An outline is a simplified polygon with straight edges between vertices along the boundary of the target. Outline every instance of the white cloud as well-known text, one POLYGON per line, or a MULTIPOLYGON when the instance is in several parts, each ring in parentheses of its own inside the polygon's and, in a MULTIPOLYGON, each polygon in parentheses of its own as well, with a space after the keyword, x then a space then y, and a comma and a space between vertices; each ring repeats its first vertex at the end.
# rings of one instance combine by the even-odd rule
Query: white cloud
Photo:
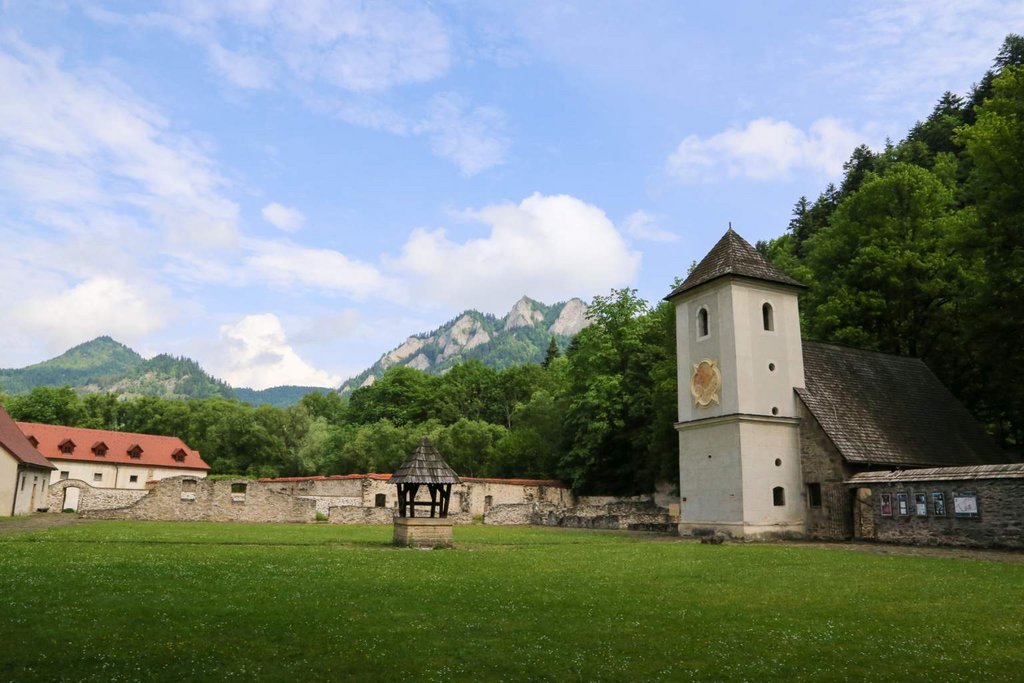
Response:
POLYGON ((244 273, 249 280, 258 279, 280 287, 308 287, 344 295, 357 299, 364 299, 372 295, 394 300, 401 297, 397 284, 383 274, 374 266, 346 256, 342 253, 332 249, 304 247, 287 241, 248 240, 245 245, 244 273))
POLYGON ((814 121, 806 132, 788 122, 764 118, 753 120, 741 128, 733 127, 707 138, 691 135, 684 139, 667 160, 667 172, 681 182, 692 183, 717 180, 723 177, 744 177, 760 181, 775 180, 787 177, 793 170, 811 170, 834 178, 842 174, 842 166, 857 145, 865 143, 867 136, 850 129, 837 119, 825 117, 814 121))
POLYGON ((678 235, 672 232, 663 229, 658 225, 658 221, 655 217, 643 210, 638 210, 627 216, 623 224, 623 229, 627 234, 636 239, 654 242, 673 242, 678 240, 678 235))
POLYGON ((260 389, 288 384, 297 385, 332 387, 340 385, 341 377, 313 367, 299 356, 288 342, 283 328, 277 316, 267 313, 246 316, 236 323, 221 326, 219 331, 224 356, 218 365, 217 374, 233 386, 260 389))
POLYGON ((270 61, 262 57, 232 51, 216 43, 211 43, 208 49, 211 62, 218 73, 230 82, 238 87, 250 89, 262 89, 271 87, 273 83, 274 67, 270 61))
POLYGON ((411 277, 410 289, 425 301, 461 308, 472 307, 496 313, 505 311, 510 302, 525 294, 547 302, 561 300, 631 283, 640 265, 640 253, 631 250, 603 211, 574 197, 565 195, 547 196, 535 194, 516 204, 501 204, 466 213, 468 217, 489 226, 489 235, 456 243, 447 237, 444 230, 415 230, 405 244, 399 257, 386 262, 390 268, 411 277))
POLYGON ((820 67, 821 76, 848 89, 857 89, 871 101, 898 104, 913 116, 918 116, 946 90, 963 93, 990 67, 997 50, 1007 33, 1024 29, 1024 4, 1017 0, 898 0, 893 2, 850 5, 853 11, 836 24, 831 34, 839 37, 831 44, 836 56, 820 67))
POLYGON ((418 130, 430 134, 434 151, 437 155, 453 161, 466 176, 473 176, 489 168, 503 163, 509 146, 509 140, 503 135, 504 117, 499 110, 487 107, 470 108, 462 98, 452 93, 446 93, 434 97, 430 103, 427 118, 419 125, 418 130))
POLYGON ((18 311, 15 320, 22 332, 41 338, 52 351, 62 351, 75 344, 103 335, 110 335, 120 340, 138 340, 163 327, 169 319, 168 306, 161 292, 150 287, 134 286, 119 278, 110 276, 96 276, 62 291, 30 295, 18 311))
POLYGON ((296 232, 303 224, 306 218, 301 212, 296 209, 284 206, 278 203, 274 202, 263 207, 261 212, 264 219, 276 227, 287 232, 296 232))
POLYGON ((5 158, 0 170, 4 186, 24 192, 20 199, 67 205, 78 212, 115 207, 120 214, 140 215, 160 228, 169 240, 209 246, 231 244, 237 237, 237 206, 221 194, 225 184, 209 159, 187 138, 173 132, 168 121, 104 72, 65 69, 58 55, 37 50, 15 40, 0 43, 0 151, 5 158))

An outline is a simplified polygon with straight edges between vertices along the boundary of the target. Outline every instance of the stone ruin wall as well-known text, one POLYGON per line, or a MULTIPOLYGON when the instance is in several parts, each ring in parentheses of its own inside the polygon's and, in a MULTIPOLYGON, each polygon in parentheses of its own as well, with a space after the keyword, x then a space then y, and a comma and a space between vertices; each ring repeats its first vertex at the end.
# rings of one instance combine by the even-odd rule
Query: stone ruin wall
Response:
POLYGON ((603 496, 583 498, 584 504, 567 507, 546 503, 506 504, 495 506, 484 517, 484 524, 505 525, 536 525, 575 528, 646 531, 675 533, 679 515, 670 513, 668 508, 658 505, 651 496, 644 497, 618 498, 603 496))
POLYGON ((314 520, 316 509, 315 502, 279 492, 251 479, 229 479, 221 480, 199 479, 188 476, 179 476, 161 480, 152 486, 144 497, 127 506, 102 510, 82 510, 80 517, 95 519, 115 519, 169 521, 255 522, 304 523, 314 520), (244 493, 234 492, 233 487, 245 487, 244 493))
POLYGON ((75 479, 65 479, 50 485, 48 489, 48 503, 50 512, 60 513, 65 500, 65 488, 79 488, 79 498, 77 512, 92 510, 104 510, 125 507, 146 496, 148 491, 144 489, 125 489, 97 488, 84 481, 75 479))

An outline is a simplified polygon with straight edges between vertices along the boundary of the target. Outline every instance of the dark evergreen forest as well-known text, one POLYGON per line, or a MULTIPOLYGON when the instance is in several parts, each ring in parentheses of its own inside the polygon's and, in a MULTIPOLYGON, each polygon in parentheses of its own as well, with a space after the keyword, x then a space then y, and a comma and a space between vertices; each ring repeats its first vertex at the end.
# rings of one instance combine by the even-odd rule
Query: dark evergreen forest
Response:
MULTIPOLYGON (((665 301, 652 306, 627 289, 596 297, 589 311, 594 323, 574 339, 562 357, 552 344, 544 362, 494 370, 477 361, 464 362, 440 377, 399 366, 344 400, 336 394, 309 394, 292 407, 254 406, 227 398, 177 400, 149 397, 121 401, 111 394, 78 395, 71 389, 38 388, 25 395, 1 397, 15 419, 179 436, 202 453, 216 472, 264 476, 393 471, 422 435, 429 435, 456 471, 469 476, 558 477, 582 491, 624 494, 649 492, 657 481, 676 481, 677 470, 674 312, 665 301)), ((944 93, 930 114, 912 128, 904 139, 880 150, 854 149, 840 184, 827 186, 816 199, 799 198, 785 234, 757 246, 783 270, 809 286, 801 301, 804 337, 922 358, 1004 446, 1019 451, 1024 434, 1024 37, 1009 35, 990 69, 967 95, 944 93)))

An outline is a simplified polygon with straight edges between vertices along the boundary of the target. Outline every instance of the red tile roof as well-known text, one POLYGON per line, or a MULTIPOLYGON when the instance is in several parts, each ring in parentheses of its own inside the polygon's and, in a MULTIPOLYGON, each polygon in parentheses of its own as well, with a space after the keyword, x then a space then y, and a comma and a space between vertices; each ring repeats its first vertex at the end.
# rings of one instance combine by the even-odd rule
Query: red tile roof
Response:
POLYGON ((19 463, 39 468, 51 470, 57 469, 32 444, 14 421, 2 407, 0 407, 0 443, 19 463))
POLYGON ((17 422, 25 436, 31 436, 38 440, 38 451, 52 460, 67 460, 124 464, 154 467, 196 470, 209 470, 210 466, 203 461, 199 452, 191 449, 178 437, 160 436, 33 423, 17 422), (92 444, 101 441, 109 448, 104 456, 97 456, 86 444, 92 444), (60 453, 59 444, 68 439, 74 441, 76 445, 73 454, 60 453), (182 463, 177 461, 171 455, 178 449, 183 449, 187 455, 182 463), (141 458, 131 458, 127 452, 137 444, 141 449, 141 458))
MULTIPOLYGON (((391 474, 367 473, 365 474, 330 475, 319 475, 299 477, 264 478, 258 480, 263 483, 293 483, 309 481, 357 480, 366 478, 381 481, 387 481, 391 479, 391 474)), ((558 480, 521 479, 511 478, 486 478, 460 477, 463 482, 484 483, 525 486, 542 486, 562 488, 568 488, 566 484, 558 480)))

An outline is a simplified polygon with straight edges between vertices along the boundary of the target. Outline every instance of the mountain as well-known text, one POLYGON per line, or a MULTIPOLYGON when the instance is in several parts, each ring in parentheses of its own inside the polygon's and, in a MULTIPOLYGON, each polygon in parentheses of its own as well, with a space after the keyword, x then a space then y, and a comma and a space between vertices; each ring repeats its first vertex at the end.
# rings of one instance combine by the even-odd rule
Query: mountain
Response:
POLYGON ((460 362, 476 359, 493 368, 502 369, 512 366, 543 361, 552 335, 563 349, 571 338, 590 323, 586 318, 586 304, 578 298, 549 306, 523 296, 503 318, 469 309, 433 331, 408 337, 403 343, 386 353, 371 367, 345 382, 339 390, 344 395, 359 387, 372 384, 389 368, 400 364, 433 374, 441 374, 460 362))
POLYGON ((76 346, 55 358, 20 369, 0 369, 0 388, 11 394, 27 393, 37 386, 70 386, 80 393, 110 392, 123 396, 153 395, 168 398, 237 398, 255 405, 266 404, 285 406, 294 404, 305 394, 313 391, 328 392, 327 388, 290 386, 275 387, 260 391, 244 388, 234 388, 210 375, 191 359, 162 354, 147 360, 130 348, 105 336, 76 346))

